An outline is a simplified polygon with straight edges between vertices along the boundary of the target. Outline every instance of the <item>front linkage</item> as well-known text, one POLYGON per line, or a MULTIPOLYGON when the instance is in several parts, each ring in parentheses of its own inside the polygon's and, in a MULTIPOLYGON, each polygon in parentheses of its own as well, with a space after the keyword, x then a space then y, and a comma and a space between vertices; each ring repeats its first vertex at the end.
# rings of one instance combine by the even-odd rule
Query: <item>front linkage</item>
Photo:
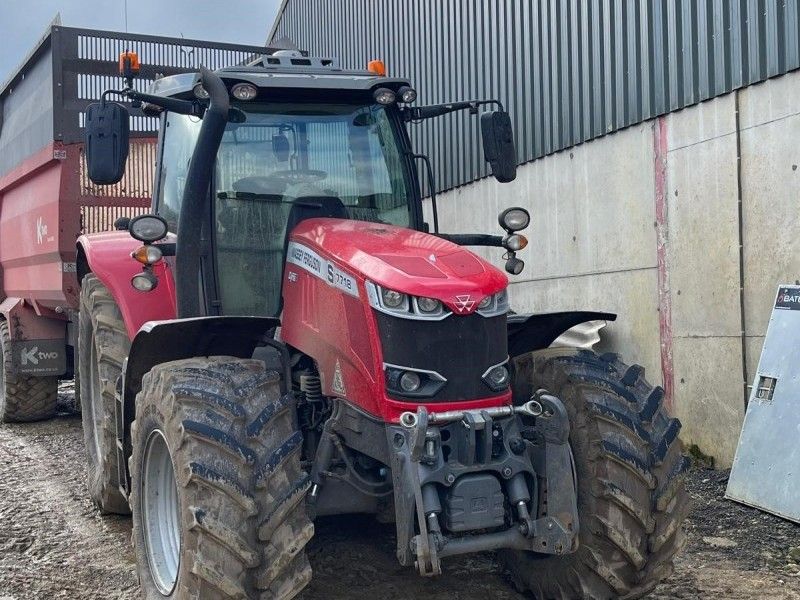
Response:
POLYGON ((559 555, 574 551, 577 547, 578 519, 574 466, 568 441, 569 425, 567 412, 560 399, 540 389, 526 404, 519 406, 430 413, 424 408, 402 414, 401 425, 387 427, 398 534, 397 551, 400 562, 407 567, 414 563, 422 576, 441 574, 441 559, 449 556, 507 548, 559 555))

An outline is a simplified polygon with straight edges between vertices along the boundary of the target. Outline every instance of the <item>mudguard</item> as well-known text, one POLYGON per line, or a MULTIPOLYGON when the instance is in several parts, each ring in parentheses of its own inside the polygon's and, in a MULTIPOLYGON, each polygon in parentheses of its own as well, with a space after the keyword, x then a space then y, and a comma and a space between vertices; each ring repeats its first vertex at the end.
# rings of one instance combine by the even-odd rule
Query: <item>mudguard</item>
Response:
POLYGON ((8 297, 0 305, 0 314, 7 324, 10 337, 8 350, 11 355, 11 372, 26 375, 47 376, 67 374, 72 367, 68 360, 65 341, 67 324, 65 315, 39 305, 33 300, 25 300, 20 298, 8 297))
POLYGON ((590 321, 600 320, 607 321, 616 321, 617 315, 613 313, 582 311, 569 311, 567 312, 560 312, 536 314, 513 314, 508 316, 508 346, 509 354, 512 358, 528 352, 547 348, 561 335, 576 325, 590 321))
POLYGON ((127 231, 114 231, 81 236, 77 241, 78 249, 77 267, 79 280, 88 272, 94 273, 110 292, 120 309, 129 338, 132 340, 145 322, 155 320, 168 320, 176 318, 175 287, 172 271, 166 259, 153 265, 153 271, 159 281, 156 288, 148 292, 141 292, 133 288, 130 282, 131 278, 142 271, 142 265, 131 257, 131 253, 143 244, 131 237, 127 231))
MULTIPOLYGON (((200 356, 218 355, 251 358, 257 346, 266 345, 283 346, 274 342, 272 332, 280 323, 279 319, 262 317, 212 316, 145 322, 133 339, 130 351, 123 365, 123 375, 120 384, 116 414, 117 438, 121 481, 125 487, 122 491, 127 494, 130 488, 130 480, 127 470, 128 458, 131 454, 130 441, 130 427, 135 415, 135 398, 141 387, 142 377, 157 364, 200 356)), ((284 356, 283 366, 288 369, 288 361, 284 356)), ((284 382, 288 381, 284 372, 284 382)))

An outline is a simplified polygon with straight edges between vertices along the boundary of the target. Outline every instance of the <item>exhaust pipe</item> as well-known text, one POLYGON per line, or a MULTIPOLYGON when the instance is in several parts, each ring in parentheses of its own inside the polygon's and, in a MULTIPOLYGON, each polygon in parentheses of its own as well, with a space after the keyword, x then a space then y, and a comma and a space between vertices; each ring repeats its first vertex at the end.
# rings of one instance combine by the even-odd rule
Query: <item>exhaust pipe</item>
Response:
POLYGON ((202 66, 200 70, 202 86, 209 93, 210 103, 204 115, 188 171, 180 212, 176 251, 176 281, 177 313, 179 318, 203 316, 200 304, 200 282, 201 254, 200 241, 205 218, 210 200, 209 191, 215 159, 229 116, 230 102, 227 88, 219 76, 202 66))

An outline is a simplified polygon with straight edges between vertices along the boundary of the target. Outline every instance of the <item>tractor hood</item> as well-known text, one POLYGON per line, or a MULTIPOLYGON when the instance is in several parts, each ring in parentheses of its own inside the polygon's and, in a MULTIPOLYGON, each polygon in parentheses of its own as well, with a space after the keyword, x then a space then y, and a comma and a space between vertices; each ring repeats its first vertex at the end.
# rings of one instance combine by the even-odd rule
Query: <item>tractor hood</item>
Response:
POLYGON ((340 219, 316 218, 302 221, 291 234, 291 241, 309 248, 327 259, 332 259, 341 267, 381 286, 412 295, 437 298, 460 315, 473 312, 481 300, 506 288, 508 281, 504 273, 486 261, 458 245, 429 234, 391 225, 340 219))

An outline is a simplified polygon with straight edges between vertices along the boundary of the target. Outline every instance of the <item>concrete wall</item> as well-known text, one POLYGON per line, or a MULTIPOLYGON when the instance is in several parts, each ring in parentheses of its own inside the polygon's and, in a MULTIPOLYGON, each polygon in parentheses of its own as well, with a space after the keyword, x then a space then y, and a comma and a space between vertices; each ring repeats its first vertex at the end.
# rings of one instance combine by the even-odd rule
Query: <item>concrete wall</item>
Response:
MULTIPOLYGON (((517 181, 503 186, 488 178, 449 192, 439 197, 440 221, 445 231, 485 231, 502 207, 518 204, 531 210, 530 245, 521 255, 528 265, 522 275, 512 279, 512 303, 517 311, 549 311, 588 308, 617 312, 620 319, 604 330, 601 348, 620 352, 625 360, 644 364, 649 381, 671 390, 671 408, 684 424, 683 437, 727 467, 733 458, 744 413, 746 386, 753 381, 777 283, 800 279, 800 211, 797 206, 800 189, 800 73, 795 72, 520 166, 517 181)), ((500 250, 488 249, 482 253, 501 266, 500 250)))

